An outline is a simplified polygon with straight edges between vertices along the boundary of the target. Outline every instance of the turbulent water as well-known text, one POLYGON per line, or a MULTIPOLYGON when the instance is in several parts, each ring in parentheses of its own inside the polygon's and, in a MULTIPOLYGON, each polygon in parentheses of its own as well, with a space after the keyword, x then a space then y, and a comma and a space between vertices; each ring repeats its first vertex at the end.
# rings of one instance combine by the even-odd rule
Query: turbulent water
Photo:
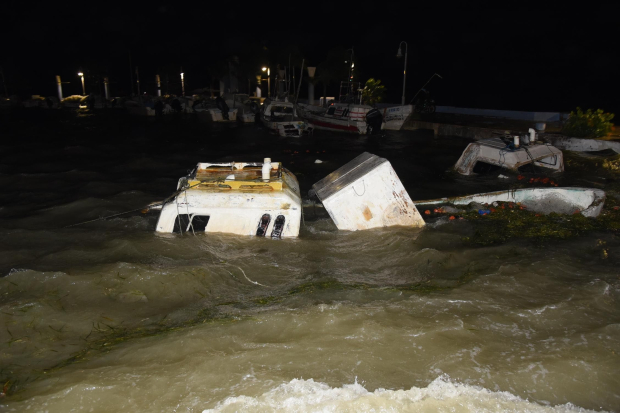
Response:
POLYGON ((62 228, 71 224, 136 209, 172 194, 178 178, 199 161, 274 159, 285 163, 298 177, 303 189, 365 150, 389 158, 414 200, 502 188, 493 178, 459 179, 443 173, 458 157, 466 142, 457 138, 434 142, 430 134, 406 132, 376 137, 321 135, 294 140, 272 136, 257 127, 207 126, 183 118, 160 124, 113 115, 86 117, 18 113, 4 119, 0 164, 0 377, 5 394, 0 403, 5 411, 76 412, 80 411, 271 412, 529 411, 533 412, 620 411, 620 282, 618 242, 612 235, 592 233, 572 240, 532 244, 519 240, 494 247, 471 247, 461 240, 476 229, 472 222, 435 223, 421 230, 400 228, 340 233, 321 208, 307 208, 299 239, 276 241, 216 234, 189 236, 153 233, 157 215, 136 212, 76 227, 62 228))

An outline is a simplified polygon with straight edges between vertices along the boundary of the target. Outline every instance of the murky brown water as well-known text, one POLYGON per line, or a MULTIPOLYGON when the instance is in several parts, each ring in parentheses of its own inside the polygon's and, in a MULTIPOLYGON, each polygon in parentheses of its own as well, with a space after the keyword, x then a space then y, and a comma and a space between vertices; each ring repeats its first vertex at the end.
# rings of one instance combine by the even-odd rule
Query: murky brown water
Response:
POLYGON ((483 177, 476 191, 472 180, 459 180, 444 174, 466 144, 460 140, 431 141, 425 132, 389 134, 381 138, 320 135, 291 142, 252 127, 215 127, 185 122, 157 124, 108 116, 93 118, 21 114, 4 123, 0 161, 0 349, 0 376, 9 393, 0 402, 6 411, 229 411, 571 411, 620 409, 620 278, 617 240, 609 234, 592 234, 572 240, 532 245, 519 241, 495 247, 466 248, 460 238, 475 231, 472 223, 460 222, 414 230, 398 228, 351 233, 338 232, 324 212, 308 208, 300 239, 277 241, 221 235, 178 236, 154 234, 156 215, 132 214, 73 228, 62 226, 133 209, 168 196, 174 189, 178 178, 200 160, 259 160, 266 155, 283 163, 299 176, 303 189, 366 149, 389 159, 414 199, 461 194, 502 188, 495 178, 483 177), (602 259, 601 240, 610 253, 602 259))

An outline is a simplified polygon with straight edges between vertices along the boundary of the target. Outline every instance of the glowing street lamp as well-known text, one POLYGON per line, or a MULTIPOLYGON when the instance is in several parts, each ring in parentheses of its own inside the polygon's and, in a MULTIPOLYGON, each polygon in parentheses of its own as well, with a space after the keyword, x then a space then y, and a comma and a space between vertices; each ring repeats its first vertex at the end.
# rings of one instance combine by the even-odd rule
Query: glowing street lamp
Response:
POLYGON ((407 59, 407 55, 408 47, 407 42, 403 41, 400 42, 397 54, 397 58, 401 58, 403 56, 402 53, 401 47, 404 42, 405 46, 405 52, 404 56, 405 58, 404 62, 403 81, 403 88, 402 101, 401 105, 405 106, 405 85, 406 81, 407 59))
POLYGON ((82 73, 81 71, 77 73, 81 78, 82 88, 84 97, 86 95, 85 90, 85 83, 83 71, 82 73))
MULTIPOLYGON (((354 52, 353 48, 349 49, 348 48, 347 52, 350 51, 351 53, 351 63, 349 67, 349 77, 348 81, 351 82, 353 77, 352 72, 354 69, 354 52)), ((347 63, 347 61, 344 62, 347 63)))
POLYGON ((180 76, 181 76, 182 92, 182 96, 185 96, 185 92, 184 79, 184 73, 181 67, 181 71, 180 76))

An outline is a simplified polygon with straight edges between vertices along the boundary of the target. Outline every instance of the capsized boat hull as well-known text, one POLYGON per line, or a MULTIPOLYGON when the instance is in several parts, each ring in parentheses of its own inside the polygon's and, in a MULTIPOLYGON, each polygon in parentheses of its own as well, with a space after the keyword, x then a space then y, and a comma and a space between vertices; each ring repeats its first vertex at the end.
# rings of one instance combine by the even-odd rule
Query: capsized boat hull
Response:
POLYGON ((553 212, 561 214, 572 214, 576 211, 587 217, 598 217, 603 207, 606 195, 604 191, 597 189, 573 187, 556 187, 552 188, 530 188, 492 192, 464 196, 417 201, 413 201, 417 207, 446 204, 459 205, 467 205, 473 202, 484 204, 490 204, 494 202, 519 202, 529 210, 533 212, 547 214, 553 212))

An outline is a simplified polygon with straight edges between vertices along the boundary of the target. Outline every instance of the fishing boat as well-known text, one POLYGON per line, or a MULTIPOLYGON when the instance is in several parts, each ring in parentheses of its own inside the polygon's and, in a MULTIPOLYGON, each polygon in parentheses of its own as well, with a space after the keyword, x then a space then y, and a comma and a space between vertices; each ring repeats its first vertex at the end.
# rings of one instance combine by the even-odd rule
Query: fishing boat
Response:
POLYGON ((299 233, 301 216, 301 199, 298 181, 295 176, 278 162, 272 162, 268 157, 262 162, 199 163, 192 172, 178 181, 177 191, 165 201, 151 205, 150 209, 161 209, 156 228, 156 232, 171 233, 179 233, 216 232, 263 237, 268 236, 272 238, 297 237, 299 233))
POLYGON ((604 190, 574 187, 556 187, 552 188, 530 188, 501 191, 454 197, 417 201, 413 202, 418 208, 435 205, 468 205, 472 202, 482 204, 491 204, 495 202, 519 202, 529 211, 545 214, 551 213, 566 214, 572 214, 577 211, 587 217, 598 217, 603 207, 606 196, 604 190))
POLYGON ((314 128, 338 132, 344 132, 358 134, 371 134, 379 132, 382 126, 382 117, 381 112, 371 106, 362 104, 359 86, 356 82, 341 82, 341 89, 339 101, 332 103, 326 108, 310 105, 298 104, 299 116, 314 128))
POLYGON ((296 116, 295 105, 287 100, 276 100, 266 99, 263 104, 260 117, 261 121, 265 127, 277 133, 281 136, 299 137, 306 133, 311 132, 312 128, 307 125, 304 121, 296 116))

